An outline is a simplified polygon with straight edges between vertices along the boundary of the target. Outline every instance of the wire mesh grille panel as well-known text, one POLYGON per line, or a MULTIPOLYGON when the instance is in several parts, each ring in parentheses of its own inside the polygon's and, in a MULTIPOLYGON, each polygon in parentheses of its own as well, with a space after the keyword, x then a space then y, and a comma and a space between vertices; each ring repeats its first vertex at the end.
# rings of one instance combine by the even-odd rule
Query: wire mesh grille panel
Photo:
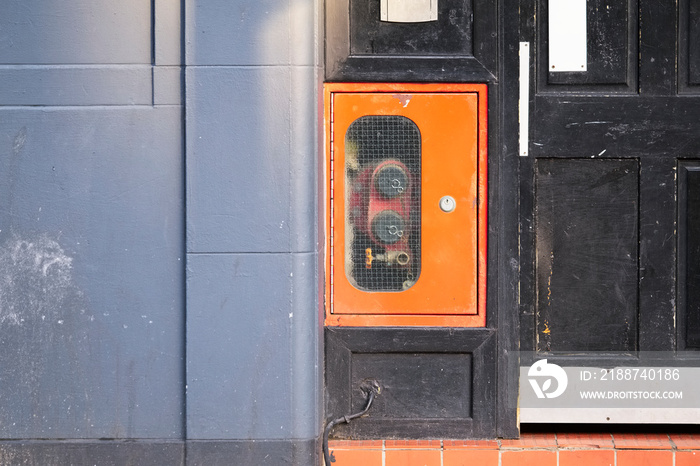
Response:
POLYGON ((347 278, 353 286, 364 291, 400 292, 413 286, 420 274, 421 248, 420 234, 421 139, 419 129, 413 121, 403 116, 368 115, 357 119, 349 126, 345 138, 345 214, 345 270, 347 278))

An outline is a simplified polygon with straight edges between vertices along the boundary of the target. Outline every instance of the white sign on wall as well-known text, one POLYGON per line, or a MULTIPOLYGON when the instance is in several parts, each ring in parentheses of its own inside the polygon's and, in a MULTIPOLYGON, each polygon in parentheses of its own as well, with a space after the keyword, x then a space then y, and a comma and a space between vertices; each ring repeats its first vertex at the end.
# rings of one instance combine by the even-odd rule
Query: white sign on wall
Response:
POLYGON ((549 23, 549 72, 582 72, 587 70, 587 17, 586 0, 549 0, 548 7, 549 23))
POLYGON ((423 22, 438 20, 437 0, 381 0, 380 17, 381 21, 394 22, 423 22))

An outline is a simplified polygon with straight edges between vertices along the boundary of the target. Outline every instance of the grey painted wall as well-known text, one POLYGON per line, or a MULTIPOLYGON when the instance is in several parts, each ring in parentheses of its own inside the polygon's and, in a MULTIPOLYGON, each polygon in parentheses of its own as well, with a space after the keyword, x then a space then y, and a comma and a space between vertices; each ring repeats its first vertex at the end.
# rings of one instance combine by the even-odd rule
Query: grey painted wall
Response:
POLYGON ((111 108, 95 107, 79 108, 0 108, 0 137, 4 147, 0 165, 0 229, 0 436, 4 438, 165 438, 181 436, 183 331, 182 274, 182 151, 179 143, 181 110, 176 107, 111 108))
MULTIPOLYGON (((0 348, 0 439, 153 439, 166 440, 232 440, 227 450, 257 458, 245 441, 277 451, 288 463, 308 465, 313 452, 295 447, 295 442, 314 444, 321 431, 321 319, 319 311, 318 172, 320 70, 318 52, 320 0, 121 0, 74 0, 67 2, 8 0, 0 3, 0 348)), ((201 441, 191 448, 191 464, 211 464, 211 453, 201 441)), ((0 455, 26 453, 29 444, 1 445, 0 455)), ((60 441, 34 450, 41 459, 60 450, 60 441)), ((91 459, 101 448, 88 446, 78 454, 91 459)))
POLYGON ((159 0, 153 5, 163 14, 154 19, 151 2, 141 0, 52 2, 39 0, 10 0, 0 3, 0 369, 0 439, 95 439, 99 438, 180 439, 184 436, 184 166, 180 68, 180 2, 159 0))
POLYGON ((318 11, 315 0, 266 0, 258 2, 222 0, 186 0, 186 12, 187 296, 187 434, 190 439, 307 440, 319 437, 321 410, 321 326, 318 307, 317 170, 317 97, 320 72, 316 46, 318 11))

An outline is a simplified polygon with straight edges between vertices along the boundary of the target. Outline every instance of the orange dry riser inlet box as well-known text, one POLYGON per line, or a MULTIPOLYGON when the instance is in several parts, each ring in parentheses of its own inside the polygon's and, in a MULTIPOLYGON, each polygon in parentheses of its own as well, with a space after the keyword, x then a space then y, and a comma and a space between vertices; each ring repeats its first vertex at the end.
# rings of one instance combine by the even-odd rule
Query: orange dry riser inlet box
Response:
POLYGON ((344 83, 325 85, 326 200, 326 247, 325 320, 327 326, 421 326, 484 327, 486 315, 487 86, 483 84, 392 84, 344 83))

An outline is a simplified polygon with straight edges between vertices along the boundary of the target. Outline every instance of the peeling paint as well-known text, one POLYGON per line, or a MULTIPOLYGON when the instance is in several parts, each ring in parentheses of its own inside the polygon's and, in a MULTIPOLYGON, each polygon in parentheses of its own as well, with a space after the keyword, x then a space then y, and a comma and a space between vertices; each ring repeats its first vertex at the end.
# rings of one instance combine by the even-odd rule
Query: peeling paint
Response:
POLYGON ((62 249, 58 242, 44 235, 29 239, 25 239, 15 236, 6 241, 0 248, 0 326, 13 325, 21 325, 27 321, 44 320, 48 319, 56 321, 62 303, 71 296, 75 296, 80 294, 74 284, 72 276, 72 258, 62 249))
POLYGON ((396 98, 405 109, 408 105, 413 96, 408 94, 395 94, 391 96, 395 98, 396 98))
POLYGON ((15 232, 8 235, 0 245, 0 337, 3 347, 0 357, 0 378, 5 403, 0 406, 0 434, 22 437, 32 435, 51 436, 55 432, 89 432, 94 413, 90 385, 86 369, 93 347, 90 340, 91 317, 86 298, 75 282, 73 269, 75 261, 56 239, 45 233, 21 235, 15 232))
POLYGON ((19 155, 23 148, 26 142, 27 136, 27 131, 26 127, 22 127, 18 132, 15 137, 13 141, 12 150, 13 155, 15 156, 19 155))

